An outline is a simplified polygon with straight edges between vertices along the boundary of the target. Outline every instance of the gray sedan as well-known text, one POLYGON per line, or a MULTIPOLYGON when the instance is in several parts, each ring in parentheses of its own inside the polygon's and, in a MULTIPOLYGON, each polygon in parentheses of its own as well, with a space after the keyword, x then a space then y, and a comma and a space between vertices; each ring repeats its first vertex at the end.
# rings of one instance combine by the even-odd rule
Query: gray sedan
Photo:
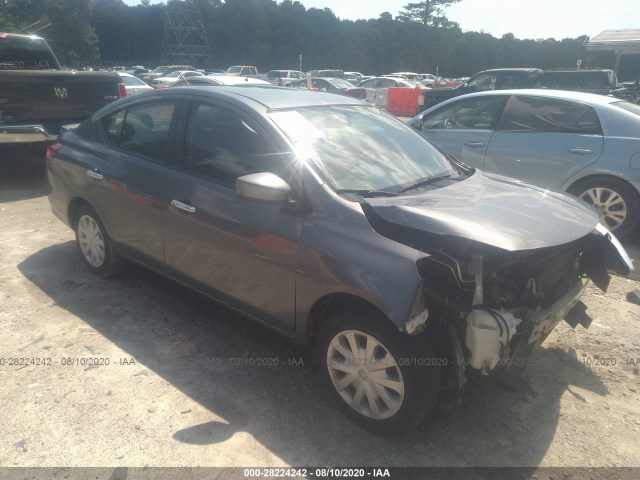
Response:
POLYGON ((620 237, 628 233, 637 225, 640 214, 640 107, 615 98, 577 92, 534 90, 505 90, 464 95, 442 103, 413 118, 409 123, 428 139, 444 151, 471 166, 518 179, 544 188, 568 192, 581 198, 597 209, 603 222, 620 237))
POLYGON ((475 170, 445 156, 412 129, 377 108, 348 97, 296 89, 245 85, 161 89, 112 103, 49 146, 47 163, 52 211, 75 231, 78 250, 86 266, 98 276, 114 275, 132 260, 226 305, 300 343, 315 348, 320 376, 338 406, 356 421, 380 433, 415 427, 440 399, 457 404, 467 375, 520 370, 561 319, 588 327, 590 320, 580 299, 590 279, 604 291, 608 284, 607 268, 626 275, 631 267, 627 254, 590 208, 573 199, 475 170))

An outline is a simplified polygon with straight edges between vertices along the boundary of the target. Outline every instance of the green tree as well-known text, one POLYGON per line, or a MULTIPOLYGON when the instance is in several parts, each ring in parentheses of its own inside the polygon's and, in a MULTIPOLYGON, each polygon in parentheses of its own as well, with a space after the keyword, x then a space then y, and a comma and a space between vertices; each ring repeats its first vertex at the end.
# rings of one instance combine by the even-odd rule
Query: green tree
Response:
POLYGON ((428 50, 428 43, 432 39, 431 30, 438 28, 455 28, 459 26, 455 23, 448 20, 444 13, 445 8, 462 0, 424 0, 424 1, 406 4, 403 11, 398 15, 397 20, 409 23, 417 23, 423 26, 417 34, 418 42, 418 70, 423 71, 429 69, 428 50))
POLYGON ((452 4, 460 2, 462 0, 427 0, 414 3, 409 3, 403 7, 404 9, 397 17, 398 20, 405 22, 417 22, 429 27, 453 27, 455 24, 449 21, 444 14, 444 10, 452 4))
POLYGON ((79 68, 94 64, 100 57, 99 51, 98 38, 94 29, 89 22, 92 10, 95 4, 95 0, 47 0, 45 7, 45 13, 51 25, 46 31, 46 37, 60 61, 63 65, 73 68, 79 68))

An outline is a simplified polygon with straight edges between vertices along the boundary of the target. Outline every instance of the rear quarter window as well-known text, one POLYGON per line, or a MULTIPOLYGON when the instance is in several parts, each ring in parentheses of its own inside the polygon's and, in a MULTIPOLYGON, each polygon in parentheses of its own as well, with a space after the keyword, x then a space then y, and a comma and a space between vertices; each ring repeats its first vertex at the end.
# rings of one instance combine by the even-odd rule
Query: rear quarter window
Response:
POLYGON ((103 126, 110 141, 116 148, 140 155, 150 159, 165 163, 168 161, 168 136, 175 106, 175 102, 157 102, 133 106, 126 110, 122 110, 104 118, 103 126))

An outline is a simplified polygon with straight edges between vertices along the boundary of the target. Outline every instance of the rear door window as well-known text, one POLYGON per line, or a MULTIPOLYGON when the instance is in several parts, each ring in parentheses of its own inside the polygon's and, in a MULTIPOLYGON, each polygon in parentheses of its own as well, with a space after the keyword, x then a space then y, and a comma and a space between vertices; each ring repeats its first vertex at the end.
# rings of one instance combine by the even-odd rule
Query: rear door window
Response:
POLYGON ((116 148, 167 164, 169 160, 168 151, 168 144, 170 128, 175 108, 175 101, 162 101, 133 106, 127 109, 115 113, 103 119, 103 126, 110 141, 116 148))
POLYGON ((533 96, 511 96, 496 130, 507 131, 555 132, 594 134, 602 135, 602 128, 597 113, 591 106, 581 103, 562 99, 533 96))

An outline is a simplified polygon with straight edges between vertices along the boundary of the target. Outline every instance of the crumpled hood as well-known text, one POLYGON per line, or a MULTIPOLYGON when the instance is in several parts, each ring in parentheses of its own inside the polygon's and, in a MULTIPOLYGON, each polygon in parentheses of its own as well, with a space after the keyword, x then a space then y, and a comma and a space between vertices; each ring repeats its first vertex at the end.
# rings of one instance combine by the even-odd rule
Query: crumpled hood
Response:
POLYGON ((382 219, 391 223, 440 235, 449 235, 465 238, 511 251, 542 248, 564 244, 585 236, 594 230, 599 222, 597 214, 582 202, 564 195, 552 192, 505 177, 476 171, 471 177, 448 186, 412 195, 369 198, 364 199, 382 219))

